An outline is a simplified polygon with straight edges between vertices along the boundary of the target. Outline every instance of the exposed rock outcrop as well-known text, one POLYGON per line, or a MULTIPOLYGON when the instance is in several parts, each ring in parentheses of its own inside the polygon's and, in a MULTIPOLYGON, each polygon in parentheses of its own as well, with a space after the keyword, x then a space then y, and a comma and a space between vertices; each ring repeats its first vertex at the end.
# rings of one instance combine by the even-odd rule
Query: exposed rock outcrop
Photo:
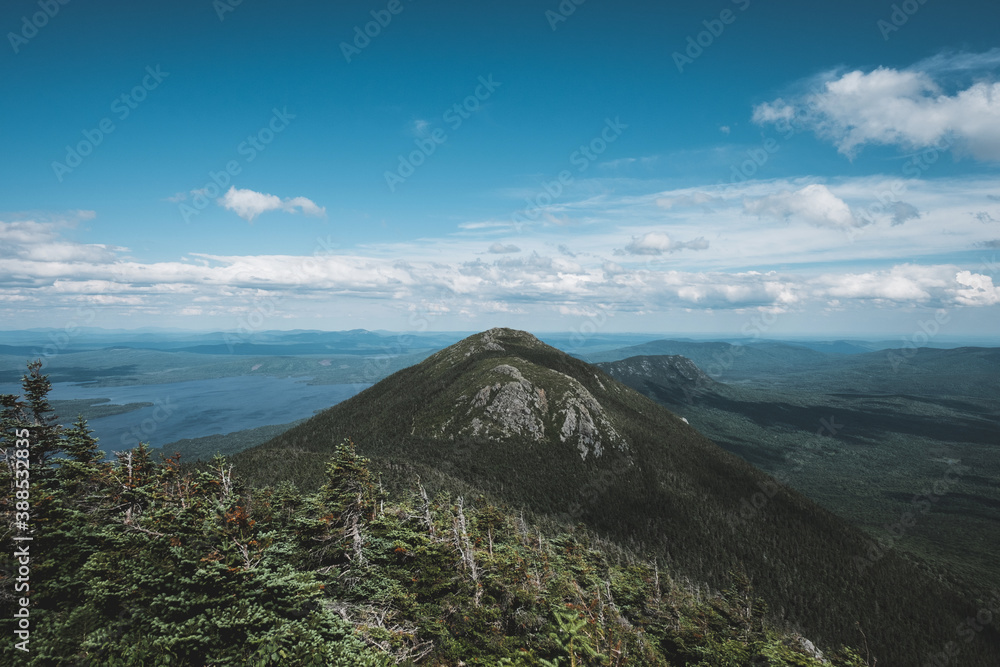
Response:
POLYGON ((465 412, 470 421, 459 433, 479 437, 502 438, 514 435, 542 443, 550 434, 558 436, 560 442, 575 444, 583 460, 592 454, 600 458, 607 446, 624 447, 625 441, 612 424, 599 402, 579 381, 564 374, 545 369, 534 382, 526 377, 523 371, 510 363, 499 363, 489 373, 496 381, 481 387, 473 396, 459 396, 458 405, 467 404, 465 412), (542 383, 550 385, 548 391, 542 383))

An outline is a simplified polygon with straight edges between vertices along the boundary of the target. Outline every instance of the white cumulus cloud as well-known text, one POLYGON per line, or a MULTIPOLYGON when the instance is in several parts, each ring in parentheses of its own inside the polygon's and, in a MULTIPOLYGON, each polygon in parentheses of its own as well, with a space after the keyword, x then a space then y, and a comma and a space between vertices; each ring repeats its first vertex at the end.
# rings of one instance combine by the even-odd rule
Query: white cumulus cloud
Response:
POLYGON ((966 270, 958 272, 955 277, 955 281, 963 287, 955 289, 954 298, 958 304, 970 306, 981 306, 994 305, 1000 303, 1000 286, 994 286, 991 276, 975 273, 966 270))
POLYGON ((795 191, 783 191, 757 199, 744 201, 744 212, 748 214, 775 218, 801 221, 814 226, 844 229, 861 226, 865 223, 856 216, 848 205, 825 186, 821 184, 812 184, 795 191))
POLYGON ((956 54, 924 61, 909 69, 882 67, 869 71, 856 70, 838 74, 833 73, 819 77, 811 92, 790 100, 779 99, 755 106, 753 120, 759 124, 796 123, 833 142, 841 153, 853 158, 865 145, 890 145, 909 150, 952 146, 981 160, 1000 160, 1000 84, 988 76, 949 92, 955 73, 995 69, 998 59, 956 54))
POLYGON ((308 198, 302 197, 287 198, 283 199, 277 196, 258 192, 248 189, 238 189, 232 186, 217 202, 220 206, 235 212, 241 217, 250 222, 259 215, 268 211, 279 210, 291 213, 299 211, 307 215, 322 217, 325 213, 325 208, 320 207, 308 198))
POLYGON ((934 294, 943 298, 948 289, 947 272, 939 267, 923 267, 911 265, 898 265, 887 271, 875 271, 860 273, 828 274, 821 277, 815 283, 822 286, 821 295, 838 299, 871 300, 904 303, 928 303, 934 294))

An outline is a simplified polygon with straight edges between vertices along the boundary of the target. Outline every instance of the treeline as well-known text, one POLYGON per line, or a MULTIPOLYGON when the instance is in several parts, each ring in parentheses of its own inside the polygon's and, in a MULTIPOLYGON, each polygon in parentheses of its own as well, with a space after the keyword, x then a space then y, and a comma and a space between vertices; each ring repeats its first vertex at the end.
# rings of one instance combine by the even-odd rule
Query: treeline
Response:
MULTIPOLYGON (((4 609, 14 609, 22 596, 30 599, 29 638, 24 653, 11 640, 19 621, 4 614, 3 663, 39 665, 338 665, 354 667, 404 665, 622 666, 627 665, 821 665, 809 643, 795 633, 775 627, 746 577, 735 570, 722 593, 680 579, 657 559, 647 559, 597 537, 582 527, 560 531, 543 529, 485 498, 432 493, 416 482, 407 492, 390 497, 349 440, 338 444, 325 466, 325 481, 316 492, 302 493, 289 482, 258 488, 246 485, 222 457, 194 467, 182 466, 177 457, 155 460, 144 445, 106 460, 83 419, 66 429, 57 424, 47 400, 49 383, 35 363, 24 378, 25 396, 0 396, 0 445, 6 464, 0 468, 4 545, 15 536, 30 536, 30 591, 15 591, 18 564, 4 548, 0 589, 4 609), (18 526, 17 502, 29 502, 29 527, 18 526), (20 479, 28 479, 29 500, 19 501, 20 479)), ((835 665, 854 667, 865 664, 857 653, 844 649, 825 655, 835 665)))

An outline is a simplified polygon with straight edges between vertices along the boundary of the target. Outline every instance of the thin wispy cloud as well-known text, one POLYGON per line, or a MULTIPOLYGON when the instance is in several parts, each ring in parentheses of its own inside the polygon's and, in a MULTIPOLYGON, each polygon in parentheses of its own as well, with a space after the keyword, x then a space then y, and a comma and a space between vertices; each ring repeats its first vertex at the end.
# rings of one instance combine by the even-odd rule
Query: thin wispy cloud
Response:
MULTIPOLYGON (((127 252, 127 248, 106 244, 76 242, 66 237, 67 232, 76 229, 80 222, 92 220, 95 216, 94 211, 73 211, 66 214, 31 216, 38 219, 15 219, 8 222, 0 220, 0 256, 9 264, 37 267, 44 274, 44 267, 58 266, 75 267, 114 262, 120 253, 127 252)), ((6 278, 13 282, 33 283, 37 277, 30 271, 17 273, 12 271, 6 278)))
MULTIPOLYGON (((997 304, 1000 292, 989 272, 947 264, 918 265, 905 262, 874 270, 842 270, 837 272, 680 270, 663 263, 663 257, 683 249, 708 249, 704 238, 680 243, 660 231, 633 237, 627 245, 631 256, 648 260, 632 266, 619 264, 600 254, 569 256, 563 249, 551 255, 535 251, 517 256, 505 253, 491 261, 458 258, 427 262, 418 249, 388 257, 329 254, 313 256, 265 255, 225 256, 197 253, 179 261, 141 262, 125 257, 123 248, 77 244, 74 253, 60 257, 58 249, 69 243, 57 227, 4 223, 0 228, 3 242, 17 246, 12 258, 0 265, 0 300, 26 307, 73 308, 82 303, 134 313, 186 312, 190 315, 238 312, 263 300, 290 308, 314 309, 324 304, 369 303, 376 299, 388 304, 424 303, 438 314, 482 313, 477 304, 490 303, 490 313, 582 312, 598 302, 617 312, 637 314, 675 308, 702 310, 762 309, 809 312, 836 300, 840 307, 985 307, 997 304)), ((996 246, 995 239, 982 240, 983 248, 996 246)))
POLYGON ((503 244, 498 242, 490 245, 488 252, 494 254, 508 254, 521 252, 521 250, 518 246, 511 244, 503 244))
POLYGON ((616 250, 614 254, 623 255, 658 256, 685 250, 706 250, 709 246, 709 242, 703 237, 699 237, 691 241, 683 242, 674 240, 666 234, 661 232, 648 232, 640 237, 634 238, 621 250, 616 250))
POLYGON ((577 256, 568 246, 564 244, 560 244, 557 248, 560 253, 561 254, 568 257, 573 258, 577 256))
POLYGON ((659 156, 653 155, 654 156, 634 157, 625 157, 599 162, 598 166, 603 169, 612 170, 617 170, 631 166, 637 165, 644 166, 649 166, 659 162, 659 156))
POLYGON ((494 220, 487 220, 485 221, 473 221, 460 223, 457 225, 458 229, 465 231, 480 232, 484 231, 503 232, 520 229, 521 225, 512 221, 494 220))
POLYGON ((970 73, 977 75, 984 73, 994 72, 1000 69, 1000 48, 994 48, 988 51, 979 53, 973 53, 949 50, 921 60, 913 65, 911 69, 937 74, 970 73))
POLYGON ((656 200, 656 204, 661 207, 668 210, 677 207, 688 207, 697 206, 710 208, 712 204, 721 203, 723 200, 719 197, 703 192, 695 192, 690 194, 683 194, 673 197, 663 197, 656 200))

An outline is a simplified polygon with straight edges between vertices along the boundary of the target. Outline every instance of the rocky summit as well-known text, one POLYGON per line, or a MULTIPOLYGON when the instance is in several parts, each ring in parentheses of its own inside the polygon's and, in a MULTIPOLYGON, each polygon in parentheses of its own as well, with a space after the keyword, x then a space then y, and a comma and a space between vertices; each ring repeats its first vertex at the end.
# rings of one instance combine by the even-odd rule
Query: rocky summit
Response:
MULTIPOLYGON (((636 394, 597 369, 546 344, 527 332, 497 327, 469 337, 434 354, 278 438, 271 445, 295 452, 334 445, 338 437, 352 437, 373 456, 405 446, 409 457, 439 463, 453 469, 467 465, 485 475, 487 464, 520 466, 530 464, 535 471, 555 461, 562 475, 577 478, 583 486, 586 466, 595 465, 620 471, 634 467, 636 451, 627 429, 628 418, 621 408, 620 401, 637 399, 636 394)), ((667 441, 692 435, 695 431, 668 412, 662 411, 672 427, 661 433, 667 441), (675 429, 688 435, 672 433, 675 429)))
MULTIPOLYGON (((452 363, 478 356, 483 358, 470 369, 469 382, 458 383, 453 392, 445 392, 437 401, 443 404, 453 401, 450 417, 438 428, 431 428, 421 434, 434 439, 468 436, 497 441, 516 437, 539 443, 556 436, 561 443, 574 445, 583 461, 589 456, 600 457, 609 446, 622 450, 628 445, 598 400, 581 382, 567 374, 526 360, 515 353, 525 347, 543 350, 546 346, 528 333, 507 329, 493 329, 440 353, 440 359, 430 358, 431 363, 452 363)), ((594 377, 599 387, 606 389, 599 377, 594 377)))

